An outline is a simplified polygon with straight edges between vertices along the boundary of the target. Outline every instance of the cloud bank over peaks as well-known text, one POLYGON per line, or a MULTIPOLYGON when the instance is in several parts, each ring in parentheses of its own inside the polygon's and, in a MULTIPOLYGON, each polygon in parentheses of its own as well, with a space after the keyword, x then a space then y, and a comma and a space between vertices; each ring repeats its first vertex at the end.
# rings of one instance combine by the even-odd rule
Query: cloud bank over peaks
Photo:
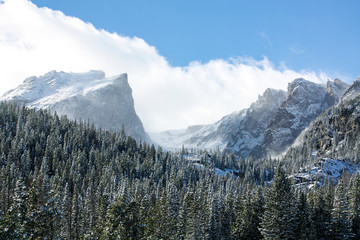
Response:
POLYGON ((285 64, 276 67, 265 57, 261 60, 255 60, 249 57, 242 57, 224 60, 218 59, 203 63, 195 61, 184 67, 175 67, 170 65, 163 56, 159 54, 155 47, 149 45, 142 39, 135 37, 128 37, 98 29, 90 23, 86 23, 77 18, 66 16, 62 12, 44 8, 39 8, 30 1, 24 0, 6 0, 0 6, 0 63, 1 67, 0 76, 0 94, 17 86, 26 78, 33 75, 42 75, 52 70, 71 72, 84 72, 93 69, 105 70, 107 77, 127 72, 135 101, 135 108, 147 131, 157 131, 187 127, 188 125, 213 123, 228 113, 245 108, 269 87, 277 89, 286 89, 288 82, 300 77, 317 82, 324 82, 330 77, 325 74, 312 71, 295 71, 287 68, 285 64))

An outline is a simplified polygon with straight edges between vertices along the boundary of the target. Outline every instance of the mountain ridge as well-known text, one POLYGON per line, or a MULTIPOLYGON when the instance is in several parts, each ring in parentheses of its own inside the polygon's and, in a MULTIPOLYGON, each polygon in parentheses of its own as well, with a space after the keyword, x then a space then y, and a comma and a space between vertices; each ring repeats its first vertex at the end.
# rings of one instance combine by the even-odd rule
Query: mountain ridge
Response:
POLYGON ((33 76, 25 79, 23 83, 16 88, 5 93, 0 100, 14 100, 31 108, 47 108, 52 111, 56 111, 59 115, 66 115, 72 119, 79 119, 93 123, 98 127, 108 130, 121 130, 123 126, 128 135, 133 136, 135 139, 150 142, 151 140, 145 131, 141 121, 135 111, 134 104, 134 100, 132 96, 132 90, 128 82, 128 78, 126 73, 118 75, 113 77, 105 78, 105 72, 97 70, 93 70, 83 73, 71 73, 51 71, 42 76, 38 77, 33 76))
POLYGON ((279 90, 267 89, 256 101, 251 104, 249 108, 227 115, 213 124, 200 126, 179 130, 171 130, 160 133, 150 133, 153 140, 166 148, 174 149, 184 147, 199 149, 218 149, 222 151, 235 153, 239 157, 246 158, 250 156, 254 158, 263 158, 267 156, 277 156, 285 152, 291 145, 303 130, 318 116, 326 109, 340 101, 344 93, 350 86, 338 79, 332 81, 328 80, 326 84, 320 84, 309 81, 302 78, 298 78, 289 83, 287 92, 279 90), (277 90, 277 97, 274 96, 277 90), (269 97, 274 94, 273 98, 269 97))

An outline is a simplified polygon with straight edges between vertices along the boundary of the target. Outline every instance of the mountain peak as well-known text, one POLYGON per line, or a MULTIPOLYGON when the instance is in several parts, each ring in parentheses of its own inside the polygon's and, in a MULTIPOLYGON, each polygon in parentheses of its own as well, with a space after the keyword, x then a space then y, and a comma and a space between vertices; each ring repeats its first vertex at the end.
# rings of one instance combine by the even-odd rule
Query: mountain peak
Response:
POLYGON ((351 99, 354 98, 360 94, 360 76, 353 81, 352 85, 350 85, 343 95, 341 99, 341 101, 346 101, 351 99))
POLYGON ((301 131, 307 127, 310 123, 313 120, 328 107, 335 103, 335 100, 329 101, 329 95, 326 88, 322 85, 301 78, 297 78, 288 84, 288 92, 286 97, 272 118, 267 127, 262 141, 252 150, 251 155, 256 158, 260 157, 264 157, 269 154, 275 156, 279 155, 287 149, 294 141, 301 131))
POLYGON ((339 79, 336 79, 333 81, 328 80, 326 85, 327 89, 327 93, 329 94, 329 101, 333 101, 335 103, 339 101, 343 95, 346 90, 349 86, 348 84, 344 82, 339 79))
POLYGON ((130 86, 128 82, 128 77, 127 73, 124 73, 113 77, 112 80, 113 78, 113 84, 117 86, 123 87, 126 86, 130 86))
POLYGON ((304 87, 317 86, 319 85, 315 83, 308 80, 306 80, 303 78, 298 78, 294 80, 288 84, 288 91, 289 93, 293 91, 297 88, 300 87, 304 87))
POLYGON ((151 142, 146 133, 140 120, 135 111, 131 88, 128 82, 128 78, 126 73, 117 76, 106 78, 104 71, 94 70, 83 73, 68 73, 61 71, 60 72, 53 70, 40 77, 33 76, 28 78, 19 86, 3 95, 0 100, 13 100, 32 108, 48 108, 53 111, 55 111, 60 115, 66 115, 72 119, 77 119, 88 120, 97 126, 107 130, 121 130, 123 124, 127 134, 142 140, 151 142))

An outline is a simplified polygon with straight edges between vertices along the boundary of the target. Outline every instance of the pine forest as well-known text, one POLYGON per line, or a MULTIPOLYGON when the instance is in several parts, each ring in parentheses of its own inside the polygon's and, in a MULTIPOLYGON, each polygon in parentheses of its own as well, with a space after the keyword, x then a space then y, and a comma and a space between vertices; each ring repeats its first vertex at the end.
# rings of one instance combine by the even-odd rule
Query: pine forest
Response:
POLYGON ((284 162, 277 159, 237 159, 232 154, 224 155, 217 151, 209 152, 201 151, 195 152, 199 157, 197 163, 186 157, 195 153, 190 149, 183 149, 178 152, 166 152, 159 147, 136 141, 122 132, 111 132, 98 129, 86 122, 69 120, 64 116, 60 117, 45 110, 35 110, 19 106, 14 103, 0 102, 0 192, 0 239, 227 239, 360 239, 360 174, 345 174, 336 182, 326 178, 324 185, 311 188, 296 187, 288 176, 296 160, 296 152, 284 162), (218 174, 216 169, 233 169, 233 174, 218 174))

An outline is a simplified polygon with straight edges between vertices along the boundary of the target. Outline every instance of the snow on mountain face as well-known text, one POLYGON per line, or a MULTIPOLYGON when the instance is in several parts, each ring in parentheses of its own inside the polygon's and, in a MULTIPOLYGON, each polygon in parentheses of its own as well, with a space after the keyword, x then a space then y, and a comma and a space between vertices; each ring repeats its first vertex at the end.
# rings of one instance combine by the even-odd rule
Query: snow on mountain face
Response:
POLYGON ((248 157, 253 148, 263 139, 265 130, 269 122, 272 117, 276 112, 278 108, 286 96, 286 92, 279 90, 267 89, 262 96, 259 96, 258 100, 251 105, 249 109, 247 109, 245 115, 242 119, 232 126, 231 130, 228 134, 227 143, 225 150, 236 154, 245 158, 248 157))
POLYGON ((183 130, 174 130, 151 134, 152 138, 163 147, 172 149, 184 147, 202 149, 214 149, 218 148, 245 158, 251 155, 255 158, 261 158, 270 155, 277 156, 285 151, 295 140, 302 131, 318 116, 327 108, 337 103, 347 88, 347 84, 337 79, 333 81, 328 81, 326 85, 317 84, 303 79, 296 79, 289 84, 287 93, 283 91, 270 89, 266 90, 262 96, 247 109, 227 115, 217 122, 211 125, 190 127, 183 130))
POLYGON ((222 121, 226 121, 230 122, 234 119, 242 117, 243 111, 239 112, 236 112, 226 116, 224 118, 213 124, 207 125, 201 125, 191 126, 185 129, 164 131, 159 133, 149 133, 152 140, 153 140, 160 145, 170 150, 179 149, 183 146, 187 148, 206 149, 214 149, 218 148, 222 151, 226 146, 227 143, 223 140, 224 134, 217 134, 222 121))
POLYGON ((72 119, 77 119, 88 120, 96 126, 109 130, 121 130, 123 124, 127 133, 135 138, 150 141, 139 118, 136 114, 134 107, 134 101, 132 95, 132 90, 127 79, 127 74, 123 74, 115 77, 105 78, 105 73, 101 71, 92 71, 85 73, 70 73, 51 71, 43 76, 27 78, 20 86, 4 94, 0 100, 15 100, 20 103, 32 108, 48 108, 52 111, 56 111, 60 115, 66 115, 72 119))
POLYGON ((105 78, 105 73, 101 71, 96 71, 92 70, 92 71, 85 73, 69 73, 52 71, 48 73, 41 77, 37 77, 33 76, 25 79, 23 83, 16 88, 5 93, 1 98, 3 100, 16 100, 22 103, 32 103, 43 98, 47 98, 53 95, 53 99, 48 99, 48 104, 44 103, 43 102, 44 106, 38 106, 41 107, 46 107, 59 100, 56 98, 65 98, 78 93, 83 90, 90 85, 94 85, 101 82, 96 82, 96 80, 100 80, 105 78), (52 102, 49 100, 53 100, 52 102))
POLYGON ((332 82, 328 82, 327 87, 302 79, 296 79, 288 85, 288 92, 286 98, 279 108, 267 127, 263 140, 252 150, 251 155, 257 158, 264 157, 268 155, 277 156, 285 151, 295 140, 304 129, 318 116, 327 108, 331 106, 339 100, 339 96, 341 96, 346 89, 347 85, 339 80, 332 82))
POLYGON ((317 156, 331 158, 343 158, 351 160, 354 162, 359 162, 360 157, 359 153, 360 139, 359 128, 360 130, 360 93, 356 97, 346 100, 344 99, 334 106, 326 110, 310 124, 308 128, 302 132, 296 141, 288 151, 287 156, 295 155, 299 152, 317 151, 317 156))
POLYGON ((346 101, 354 98, 360 94, 360 77, 356 78, 358 79, 355 79, 351 86, 348 88, 341 99, 342 101, 346 101))
POLYGON ((311 188, 316 185, 320 185, 323 186, 327 178, 331 178, 333 182, 337 182, 344 172, 348 172, 351 175, 355 173, 359 166, 353 163, 344 160, 325 158, 323 158, 318 160, 313 164, 299 170, 299 172, 289 176, 294 182, 296 186, 306 187, 311 188))
POLYGON ((234 152, 240 156, 247 157, 253 147, 261 141, 265 129, 270 119, 274 114, 286 95, 285 91, 269 89, 264 92, 263 96, 259 96, 258 100, 251 105, 250 108, 235 112, 224 117, 214 124, 202 126, 193 126, 183 130, 172 130, 159 133, 150 134, 153 140, 164 147, 172 149, 181 147, 182 146, 190 148, 205 149, 217 149, 234 152))
MULTIPOLYGON (((328 95, 336 101, 334 102, 338 102, 342 97, 345 91, 348 89, 349 85, 345 83, 338 79, 335 79, 333 82, 329 81, 327 83, 327 92, 330 94, 328 95)), ((360 77, 359 80, 360 82, 360 77)))

